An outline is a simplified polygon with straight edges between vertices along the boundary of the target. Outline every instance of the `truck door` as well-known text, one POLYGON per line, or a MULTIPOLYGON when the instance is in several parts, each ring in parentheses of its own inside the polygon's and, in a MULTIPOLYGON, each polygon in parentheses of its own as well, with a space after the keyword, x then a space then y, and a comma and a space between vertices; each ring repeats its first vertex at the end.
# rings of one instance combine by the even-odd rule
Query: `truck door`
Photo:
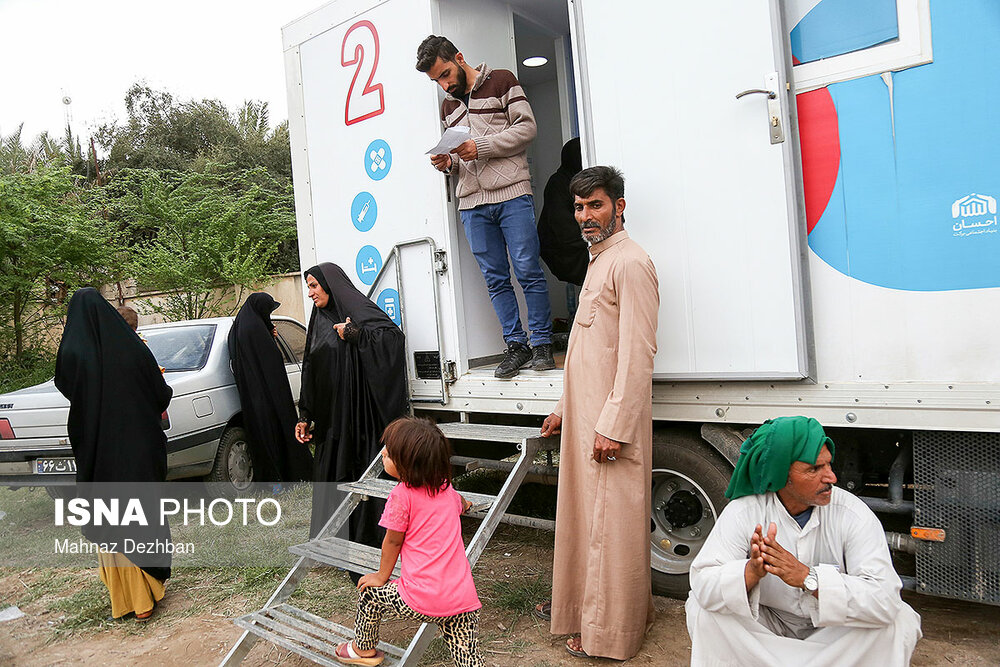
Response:
POLYGON ((319 262, 335 262, 406 332, 408 375, 414 382, 414 400, 444 400, 442 370, 446 358, 455 359, 458 334, 454 299, 437 297, 450 292, 455 263, 451 220, 454 208, 444 177, 433 169, 425 152, 438 141, 441 133, 436 86, 414 68, 417 44, 433 30, 433 3, 398 0, 354 0, 328 3, 282 29, 289 98, 289 119, 301 264, 304 269, 319 262), (419 370, 413 362, 416 356, 423 360, 419 370))
POLYGON ((803 254, 804 218, 800 187, 795 110, 787 84, 790 62, 780 0, 713 0, 709 2, 674 2, 571 0, 570 5, 576 79, 585 165, 612 164, 622 169, 626 178, 626 230, 652 257, 659 275, 660 309, 655 377, 685 379, 798 379, 809 375, 803 254))

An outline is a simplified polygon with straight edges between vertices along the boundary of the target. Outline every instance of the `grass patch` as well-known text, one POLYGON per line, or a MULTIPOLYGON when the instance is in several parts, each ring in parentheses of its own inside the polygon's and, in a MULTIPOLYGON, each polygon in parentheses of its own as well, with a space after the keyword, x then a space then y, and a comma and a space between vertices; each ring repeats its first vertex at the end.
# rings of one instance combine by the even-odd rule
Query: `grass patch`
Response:
POLYGON ((96 630, 103 628, 109 621, 107 619, 110 614, 110 603, 107 590, 102 582, 92 574, 90 579, 85 583, 83 587, 70 595, 56 601, 51 605, 51 609, 56 612, 62 612, 65 616, 60 618, 60 622, 54 626, 54 639, 81 631, 96 630))
POLYGON ((17 577, 23 589, 23 594, 13 600, 13 605, 21 607, 48 598, 60 598, 79 583, 81 576, 85 576, 86 570, 54 570, 47 568, 37 568, 20 571, 5 568, 0 570, 0 576, 12 575, 17 577), (38 574, 43 576, 33 576, 38 574))
POLYGON ((345 625, 352 626, 357 604, 357 590, 347 572, 331 568, 322 568, 311 572, 299 585, 290 598, 290 603, 324 617, 341 617, 348 621, 345 625))
POLYGON ((551 597, 551 582, 549 577, 538 575, 531 577, 489 581, 485 587, 485 596, 489 604, 495 608, 514 612, 519 616, 530 613, 534 605, 551 597))

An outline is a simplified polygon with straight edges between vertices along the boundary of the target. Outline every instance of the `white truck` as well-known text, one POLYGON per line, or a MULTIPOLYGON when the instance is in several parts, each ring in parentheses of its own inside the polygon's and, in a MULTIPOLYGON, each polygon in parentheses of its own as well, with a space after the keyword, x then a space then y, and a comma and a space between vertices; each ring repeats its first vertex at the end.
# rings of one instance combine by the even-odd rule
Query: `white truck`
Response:
MULTIPOLYGON (((540 424, 562 392, 562 371, 523 372, 512 380, 495 379, 491 368, 504 344, 483 281, 458 221, 453 185, 430 166, 426 152, 440 138, 440 90, 414 68, 416 46, 429 34, 447 35, 470 61, 516 72, 535 111, 539 134, 529 151, 537 207, 565 140, 581 136, 584 165, 614 164, 626 175, 626 227, 657 264, 661 293, 653 404, 655 442, 650 542, 657 591, 686 592, 688 568, 725 502, 723 492, 744 435, 769 417, 802 413, 820 419, 837 444, 835 467, 842 486, 860 495, 882 517, 908 586, 927 593, 1000 604, 1000 355, 988 332, 1000 321, 1000 248, 995 197, 1000 196, 1000 123, 995 122, 1000 93, 1000 19, 991 0, 707 0, 335 0, 283 28, 301 266, 329 260, 342 266, 406 332, 410 394, 417 409, 480 423, 540 424), (522 63, 539 55, 548 63, 531 69, 522 63)), ((554 317, 568 317, 566 285, 550 278, 554 317)))

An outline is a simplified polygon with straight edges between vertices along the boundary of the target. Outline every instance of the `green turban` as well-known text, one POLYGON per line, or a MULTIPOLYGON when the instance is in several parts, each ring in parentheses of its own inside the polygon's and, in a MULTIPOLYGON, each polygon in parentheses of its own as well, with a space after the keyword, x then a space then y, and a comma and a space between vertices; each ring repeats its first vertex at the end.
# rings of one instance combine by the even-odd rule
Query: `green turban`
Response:
POLYGON ((823 446, 828 446, 832 457, 834 453, 834 443, 825 433, 822 426, 816 419, 799 416, 781 417, 767 421, 742 444, 739 457, 725 496, 732 499, 748 495, 762 494, 771 491, 777 491, 786 485, 791 464, 799 460, 814 465, 823 446))

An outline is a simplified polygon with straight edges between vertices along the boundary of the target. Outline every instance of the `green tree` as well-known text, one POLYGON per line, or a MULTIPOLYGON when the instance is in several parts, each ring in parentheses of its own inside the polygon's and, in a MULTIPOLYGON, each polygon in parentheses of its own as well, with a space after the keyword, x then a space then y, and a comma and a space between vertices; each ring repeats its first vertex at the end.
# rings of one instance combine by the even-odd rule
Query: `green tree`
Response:
POLYGON ((234 113, 216 99, 178 101, 168 92, 155 90, 144 84, 136 83, 126 92, 125 103, 128 116, 125 122, 104 124, 95 133, 96 141, 108 155, 106 165, 109 169, 128 168, 143 168, 185 170, 203 170, 207 164, 232 164, 238 169, 264 168, 275 177, 291 179, 291 161, 287 122, 282 122, 271 130, 267 102, 248 101, 234 113))
POLYGON ((105 223, 93 214, 87 202, 87 193, 78 188, 76 178, 67 166, 51 166, 40 161, 28 160, 20 165, 23 170, 0 173, 0 319, 9 324, 5 332, 4 356, 22 361, 37 341, 37 334, 53 319, 61 316, 65 296, 79 285, 101 285, 106 278, 114 249, 114 237, 105 223))
POLYGON ((147 302, 147 307, 170 320, 192 319, 232 313, 241 294, 266 282, 280 246, 296 235, 291 189, 261 167, 243 170, 208 163, 204 172, 143 169, 123 169, 112 176, 102 192, 100 204, 111 223, 124 223, 132 245, 128 263, 130 271, 144 289, 166 290, 162 303, 147 302), (235 286, 235 296, 216 288, 235 286))

